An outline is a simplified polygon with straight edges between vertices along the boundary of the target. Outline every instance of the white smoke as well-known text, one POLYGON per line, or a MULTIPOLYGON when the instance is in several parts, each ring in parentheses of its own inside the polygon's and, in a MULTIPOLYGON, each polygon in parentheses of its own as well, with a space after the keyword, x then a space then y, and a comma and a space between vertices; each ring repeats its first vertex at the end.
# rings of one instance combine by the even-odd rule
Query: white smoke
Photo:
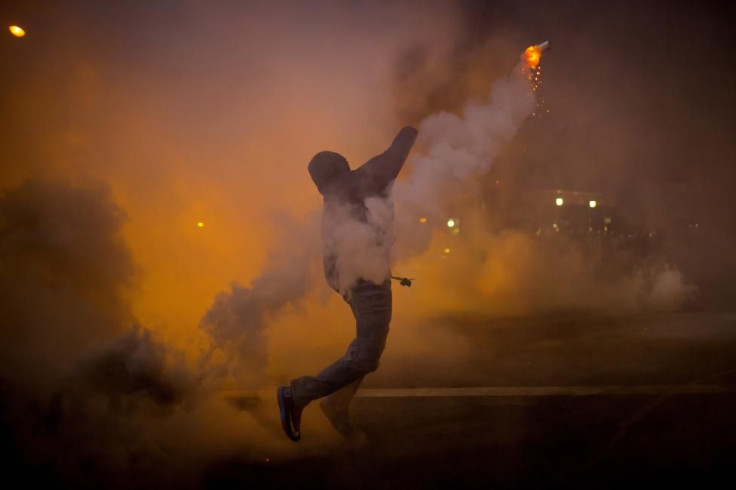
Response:
POLYGON ((472 101, 465 106, 461 117, 443 111, 429 116, 420 122, 417 146, 424 152, 411 159, 410 176, 395 185, 394 194, 397 204, 397 235, 402 247, 416 252, 425 250, 430 237, 417 222, 421 218, 426 218, 429 226, 437 225, 450 202, 467 191, 468 184, 489 169, 499 151, 516 133, 525 119, 532 113, 536 105, 536 100, 526 76, 523 61, 507 77, 493 84, 487 102, 472 101))
POLYGON ((425 118, 419 124, 418 152, 411 158, 408 177, 396 184, 393 194, 397 204, 397 247, 393 255, 400 268, 413 273, 420 269, 431 292, 421 293, 436 310, 451 309, 485 310, 490 313, 523 313, 553 310, 557 308, 572 309, 676 310, 694 298, 696 288, 686 282, 675 266, 651 262, 621 268, 609 277, 602 277, 598 263, 606 258, 585 252, 572 240, 561 247, 550 247, 520 230, 509 230, 497 235, 486 229, 479 204, 483 199, 476 184, 491 167, 500 150, 513 138, 526 119, 535 110, 537 99, 527 76, 526 65, 522 60, 508 76, 493 85, 487 102, 470 101, 459 116, 442 110, 425 118), (427 253, 429 248, 438 249, 448 216, 448 210, 459 207, 475 226, 475 231, 466 230, 454 239, 452 259, 441 265, 436 262, 436 254, 427 253))
POLYGON ((232 284, 229 292, 220 292, 200 322, 200 327, 210 336, 212 344, 201 360, 201 369, 211 375, 223 376, 234 375, 241 377, 241 382, 254 388, 263 385, 263 375, 268 362, 267 355, 267 336, 266 329, 269 320, 287 306, 298 304, 307 293, 315 271, 315 260, 319 255, 316 215, 311 214, 298 223, 287 217, 282 217, 279 228, 281 232, 274 250, 270 253, 266 266, 259 276, 247 287, 236 283, 232 284))
POLYGON ((379 285, 390 276, 390 256, 393 239, 391 228, 393 220, 393 204, 391 199, 374 196, 365 200, 365 222, 352 216, 356 212, 351 203, 325 203, 325 212, 323 218, 323 245, 327 253, 336 257, 335 269, 339 272, 335 286, 343 295, 347 294, 359 279, 369 280, 379 285))
POLYGON ((680 271, 675 266, 668 264, 664 264, 649 272, 650 277, 644 280, 645 286, 642 288, 645 293, 641 306, 654 311, 674 311, 686 304, 697 299, 698 287, 687 282, 680 271))

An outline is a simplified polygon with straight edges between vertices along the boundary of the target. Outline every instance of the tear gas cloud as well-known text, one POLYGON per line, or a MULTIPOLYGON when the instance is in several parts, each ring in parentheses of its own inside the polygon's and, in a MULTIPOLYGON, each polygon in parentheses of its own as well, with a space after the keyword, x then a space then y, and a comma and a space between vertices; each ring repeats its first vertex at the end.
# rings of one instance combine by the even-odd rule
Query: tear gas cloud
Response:
MULTIPOLYGON (((452 11, 442 4, 419 10, 411 6, 392 6, 389 24, 384 13, 366 7, 327 3, 318 8, 296 5, 267 6, 245 5, 220 11, 195 4, 115 7, 102 11, 89 1, 65 10, 54 4, 28 6, 27 44, 2 44, 4 66, 13 68, 3 80, 2 185, 3 320, 2 383, 4 454, 12 469, 46 468, 50 480, 94 484, 195 486, 204 466, 237 453, 257 459, 294 452, 281 435, 274 408, 269 402, 239 411, 222 395, 223 390, 268 387, 313 361, 301 348, 313 345, 317 363, 332 355, 344 330, 344 307, 325 295, 320 274, 319 232, 316 218, 319 201, 305 170, 309 157, 328 146, 338 148, 351 160, 378 149, 369 142, 389 138, 394 123, 387 81, 398 49, 408 44, 434 45, 453 38, 452 11)), ((337 438, 318 423, 315 450, 337 443, 337 438)))
MULTIPOLYGON (((196 2, 99 8, 91 1, 66 9, 47 3, 28 9, 28 36, 2 44, 3 63, 15 68, 1 81, 3 121, 0 214, 4 344, 0 347, 4 425, 12 435, 3 449, 21 466, 49 468, 56 479, 94 483, 119 474, 119 486, 193 483, 209 463, 241 453, 249 458, 288 457, 295 450, 281 435, 270 389, 298 374, 313 373, 341 354, 354 333, 350 311, 323 281, 318 217, 322 200, 306 172, 307 161, 320 150, 343 153, 353 168, 385 149, 400 126, 413 123, 420 131, 418 143, 393 191, 397 221, 393 273, 417 278, 412 289, 396 289, 393 354, 439 349, 417 334, 424 320, 449 312, 470 311, 491 314, 523 314, 565 307, 631 311, 678 308, 695 291, 676 264, 656 263, 601 274, 596 261, 573 241, 546 248, 523 229, 485 226, 489 212, 506 213, 504 206, 482 210, 487 175, 502 164, 511 182, 527 171, 518 141, 536 104, 517 65, 520 51, 540 38, 501 20, 476 37, 463 9, 440 2, 419 5, 393 2, 375 5, 342 2, 229 5, 221 10, 196 2), (228 390, 265 390, 263 401, 239 410, 221 394, 228 390), (448 234, 448 214, 462 216, 458 234, 448 234)), ((327 450, 338 442, 322 420, 314 418, 315 442, 300 453, 327 450)), ((569 157, 583 133, 557 141, 569 157)), ((564 92, 556 103, 577 110, 564 92)), ((543 175, 551 165, 542 164, 528 175, 543 175)), ((625 140, 613 131, 608 142, 625 140)), ((555 146, 539 139, 544 151, 555 146)))

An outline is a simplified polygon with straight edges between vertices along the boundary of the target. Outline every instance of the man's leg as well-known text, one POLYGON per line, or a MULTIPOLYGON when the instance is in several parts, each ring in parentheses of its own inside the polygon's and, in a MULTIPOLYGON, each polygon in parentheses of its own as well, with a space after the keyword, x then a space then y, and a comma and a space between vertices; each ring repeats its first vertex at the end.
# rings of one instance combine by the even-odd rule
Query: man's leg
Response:
POLYGON ((323 401, 329 401, 332 405, 341 409, 347 409, 365 377, 363 376, 344 387, 323 398, 323 401))
POLYGON ((358 388, 363 377, 367 374, 377 369, 385 345, 390 323, 392 303, 390 281, 377 285, 363 280, 353 290, 350 302, 356 321, 356 336, 344 356, 314 377, 304 376, 293 380, 287 394, 292 407, 299 411, 312 401, 329 395, 349 386, 337 399, 348 403, 358 388))
POLYGON ((342 435, 346 437, 351 437, 355 434, 350 417, 350 405, 353 398, 364 378, 363 376, 357 380, 327 396, 321 400, 320 405, 323 412, 336 430, 342 435))
MULTIPOLYGON (((350 420, 350 413, 349 408, 353 398, 364 378, 364 376, 326 396, 320 402, 320 408, 336 430, 345 437, 352 437, 355 433, 350 420)), ((356 321, 356 326, 358 319, 353 302, 346 298, 346 301, 349 305, 356 321)), ((357 341, 354 340, 349 347, 347 355, 353 355, 357 341)))

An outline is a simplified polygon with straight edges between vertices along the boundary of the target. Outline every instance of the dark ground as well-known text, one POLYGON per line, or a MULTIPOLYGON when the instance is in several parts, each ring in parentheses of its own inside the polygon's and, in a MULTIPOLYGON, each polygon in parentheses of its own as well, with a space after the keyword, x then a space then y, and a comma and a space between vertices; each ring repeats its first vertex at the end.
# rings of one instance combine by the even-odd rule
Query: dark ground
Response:
POLYGON ((484 386, 488 387, 601 386, 662 386, 666 389, 654 394, 510 396, 392 397, 358 397, 353 406, 354 423, 368 434, 368 443, 360 448, 348 447, 329 456, 257 464, 240 457, 212 465, 204 475, 205 488, 303 488, 308 481, 308 488, 640 488, 679 484, 702 488, 732 488, 736 483, 736 315, 732 313, 698 313, 635 316, 563 315, 519 319, 445 318, 428 327, 428 336, 451 327, 467 336, 473 348, 438 366, 419 359, 399 365, 387 352, 382 368, 367 381, 365 393, 377 388, 484 386))

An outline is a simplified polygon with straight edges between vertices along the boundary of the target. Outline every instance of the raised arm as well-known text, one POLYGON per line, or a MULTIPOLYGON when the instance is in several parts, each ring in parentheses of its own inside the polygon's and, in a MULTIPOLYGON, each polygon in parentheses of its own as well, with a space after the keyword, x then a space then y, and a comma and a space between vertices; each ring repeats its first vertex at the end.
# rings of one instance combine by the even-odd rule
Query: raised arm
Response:
POLYGON ((390 147, 383 153, 371 159, 360 167, 354 172, 365 195, 372 195, 382 193, 390 183, 395 180, 404 164, 417 136, 417 130, 412 127, 408 126, 401 129, 393 141, 390 147))

